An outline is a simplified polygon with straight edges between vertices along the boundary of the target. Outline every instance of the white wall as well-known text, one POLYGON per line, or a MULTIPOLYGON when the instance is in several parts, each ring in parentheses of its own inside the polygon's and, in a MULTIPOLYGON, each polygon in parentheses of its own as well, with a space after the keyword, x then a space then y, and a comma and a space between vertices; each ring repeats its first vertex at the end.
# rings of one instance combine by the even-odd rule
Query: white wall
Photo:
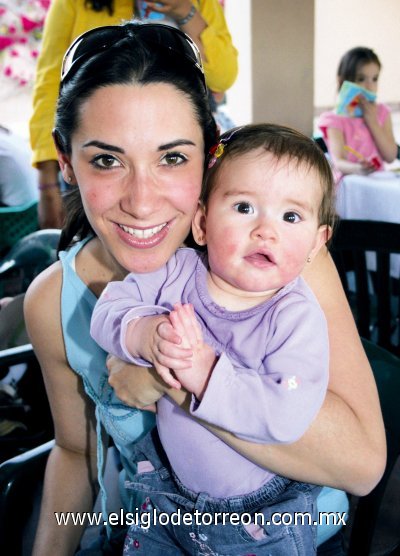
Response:
POLYGON ((252 112, 250 100, 252 97, 251 46, 250 35, 251 37, 251 0, 225 0, 225 12, 227 23, 231 33, 235 45, 239 53, 239 73, 236 81, 227 94, 227 109, 237 126, 252 122, 252 112))
MULTIPOLYGON (((367 46, 374 49, 382 62, 382 69, 378 94, 381 101, 400 106, 400 0, 315 0, 315 45, 314 68, 314 104, 317 109, 334 105, 336 92, 336 72, 339 60, 343 53, 354 46, 367 46)), ((227 94, 227 108, 237 125, 249 122, 252 118, 250 100, 253 96, 252 86, 250 33, 252 0, 225 0, 225 11, 227 20, 234 42, 239 51, 239 74, 236 82, 227 94)))
POLYGON ((316 31, 315 36, 315 76, 314 103, 316 107, 324 107, 331 106, 335 103, 336 83, 336 72, 340 58, 348 50, 356 46, 366 46, 374 50, 382 63, 382 70, 379 85, 378 94, 381 101, 391 103, 400 103, 400 0, 315 0, 316 31))

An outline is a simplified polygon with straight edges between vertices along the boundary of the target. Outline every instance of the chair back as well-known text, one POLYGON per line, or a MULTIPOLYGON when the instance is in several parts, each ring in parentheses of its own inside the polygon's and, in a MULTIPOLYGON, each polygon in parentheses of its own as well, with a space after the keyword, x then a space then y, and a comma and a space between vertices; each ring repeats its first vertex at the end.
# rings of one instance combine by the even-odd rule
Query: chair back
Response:
POLYGON ((335 231, 331 248, 331 252, 341 278, 343 286, 353 311, 360 335, 375 342, 379 345, 398 355, 400 354, 400 332, 399 328, 400 308, 399 297, 400 291, 400 257, 393 266, 397 268, 395 276, 391 270, 391 255, 400 254, 400 224, 375 221, 355 220, 341 220, 335 231), (375 252, 375 262, 371 257, 371 252, 375 252))
MULTIPOLYGON (((390 519, 398 521, 397 506, 388 506, 384 499, 387 492, 391 492, 392 485, 388 486, 395 477, 394 468, 400 456, 400 406, 399 402, 400 390, 400 359, 391 353, 368 341, 363 340, 363 345, 372 368, 377 385, 386 433, 387 447, 387 461, 385 471, 381 479, 374 489, 366 496, 359 498, 350 526, 350 536, 347 556, 356 556, 383 553, 374 549, 373 544, 378 543, 380 547, 384 539, 388 540, 384 532, 384 525, 390 519)), ((385 555, 400 554, 400 547, 395 548, 385 547, 385 555)))
POLYGON ((0 256, 5 254, 19 239, 38 229, 38 201, 33 201, 22 205, 11 207, 0 207, 0 256))

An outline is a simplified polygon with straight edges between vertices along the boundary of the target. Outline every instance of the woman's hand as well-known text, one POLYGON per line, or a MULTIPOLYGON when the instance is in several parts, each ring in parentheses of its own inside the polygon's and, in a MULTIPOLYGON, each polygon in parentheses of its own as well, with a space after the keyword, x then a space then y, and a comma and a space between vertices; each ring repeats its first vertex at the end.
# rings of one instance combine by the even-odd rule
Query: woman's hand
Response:
POLYGON ((109 372, 109 384, 114 389, 115 393, 120 400, 127 405, 138 409, 155 410, 154 404, 158 401, 165 392, 167 387, 156 373, 153 368, 136 366, 125 362, 114 356, 109 355, 106 362, 106 365, 109 372))
POLYGON ((148 8, 155 12, 161 13, 167 15, 175 20, 180 20, 187 16, 192 8, 192 4, 191 0, 158 0, 156 1, 148 1, 147 4, 148 8))

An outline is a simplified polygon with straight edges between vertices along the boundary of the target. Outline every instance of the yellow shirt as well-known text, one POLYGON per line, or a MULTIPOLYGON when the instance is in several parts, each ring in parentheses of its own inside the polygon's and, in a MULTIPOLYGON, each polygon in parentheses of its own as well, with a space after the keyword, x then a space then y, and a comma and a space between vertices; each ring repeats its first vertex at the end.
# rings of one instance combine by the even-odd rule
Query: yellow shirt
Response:
MULTIPOLYGON (((47 160, 56 160, 57 156, 51 133, 54 126, 55 109, 59 85, 62 59, 65 52, 75 37, 88 30, 100 26, 118 24, 133 17, 133 0, 114 0, 114 15, 109 15, 107 10, 96 12, 86 7, 84 0, 52 0, 45 23, 41 52, 38 61, 33 96, 33 113, 30 123, 30 137, 33 154, 33 164, 47 160)), ((237 75, 237 53, 228 30, 223 12, 217 0, 192 0, 208 27, 202 32, 201 37, 207 62, 203 62, 207 84, 212 91, 223 92, 233 84, 237 75)))

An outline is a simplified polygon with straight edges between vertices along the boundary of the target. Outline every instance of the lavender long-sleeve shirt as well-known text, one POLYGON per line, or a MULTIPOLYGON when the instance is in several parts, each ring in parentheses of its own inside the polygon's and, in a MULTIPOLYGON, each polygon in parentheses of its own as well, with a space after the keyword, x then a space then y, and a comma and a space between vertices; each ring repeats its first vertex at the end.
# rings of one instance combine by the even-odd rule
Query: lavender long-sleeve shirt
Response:
MULTIPOLYGON (((192 303, 207 343, 213 347, 219 357, 201 402, 192 401, 191 413, 206 422, 223 428, 246 440, 263 443, 292 443, 302 436, 319 410, 325 397, 328 379, 328 333, 324 315, 314 295, 301 277, 284 287, 272 298, 249 310, 233 312, 217 305, 209 296, 206 283, 207 271, 207 255, 185 248, 177 251, 163 268, 148 274, 129 274, 123 282, 110 282, 96 305, 92 318, 91 335, 105 350, 131 362, 149 364, 131 357, 125 345, 126 327, 131 320, 142 316, 170 312, 175 302, 192 303)), ((272 478, 274 474, 254 464, 231 448, 184 412, 168 396, 159 399, 157 422, 162 443, 175 472, 184 485, 197 492, 206 492, 215 497, 235 496, 253 491, 272 478)))

